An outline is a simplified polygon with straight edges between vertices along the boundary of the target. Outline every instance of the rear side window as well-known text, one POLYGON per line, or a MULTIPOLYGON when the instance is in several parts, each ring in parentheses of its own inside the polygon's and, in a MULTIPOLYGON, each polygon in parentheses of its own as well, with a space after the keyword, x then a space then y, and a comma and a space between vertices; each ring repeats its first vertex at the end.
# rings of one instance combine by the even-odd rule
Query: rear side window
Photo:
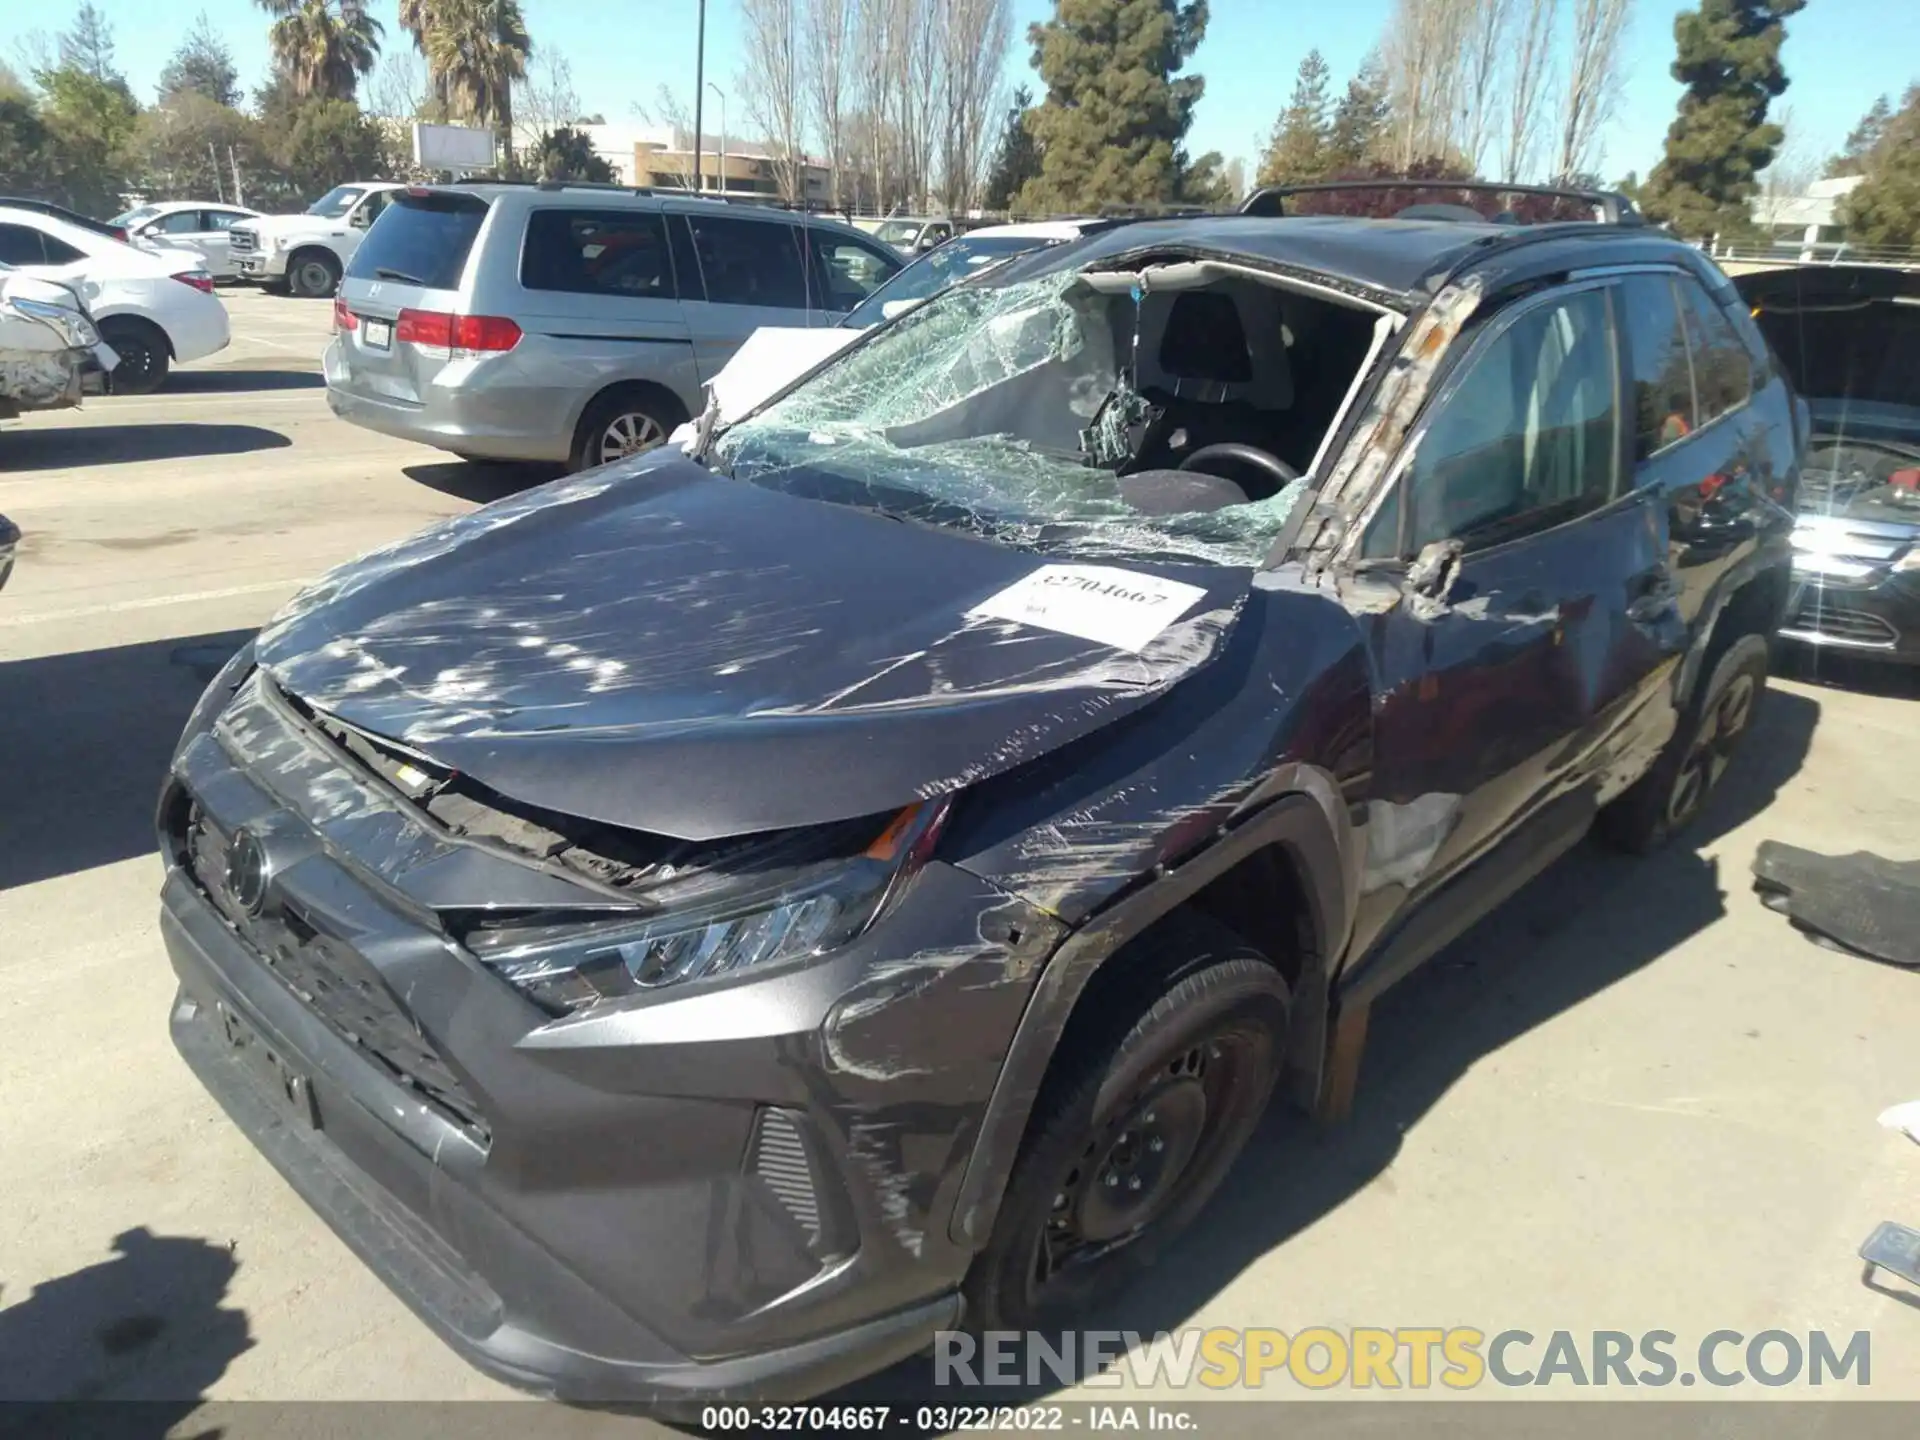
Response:
POLYGON ((457 289, 470 251, 487 211, 487 203, 474 196, 435 193, 422 196, 398 195, 355 252, 346 273, 351 278, 395 281, 435 289, 457 289))
POLYGON ((1413 553, 1431 542, 1456 538, 1470 551, 1546 529, 1607 503, 1617 478, 1617 379, 1613 325, 1605 291, 1593 289, 1564 296, 1526 311, 1479 352, 1419 440, 1413 460, 1398 481, 1408 500, 1392 503, 1368 533, 1363 553, 1370 557, 1413 553), (1401 506, 1410 502, 1405 549, 1395 542, 1401 506))
POLYGON ((805 310, 809 307, 809 287, 793 228, 787 223, 700 215, 687 215, 709 302, 805 310))
POLYGON ((1685 323, 1693 359, 1698 425, 1706 424, 1746 402, 1752 391, 1752 365, 1745 347, 1727 316, 1715 305, 1698 282, 1686 277, 1677 283, 1684 300, 1685 323))
POLYGON ((201 227, 201 212, 194 210, 184 210, 173 212, 165 216, 152 227, 156 231, 171 234, 187 234, 197 232, 201 227))
POLYGON ((540 209, 529 217, 520 269, 520 282, 526 289, 656 299, 675 299, 674 276, 663 217, 659 214, 630 210, 540 209))
POLYGON ((47 263, 40 232, 25 226, 10 224, 0 224, 0 263, 15 265, 39 265, 47 263))
POLYGON ((1696 424, 1690 354, 1672 276, 1645 274, 1626 277, 1618 287, 1631 366, 1636 437, 1635 461, 1645 460, 1689 435, 1696 424))
POLYGON ((42 234, 42 240, 47 264, 57 265, 68 264, 85 259, 85 252, 55 236, 42 234))

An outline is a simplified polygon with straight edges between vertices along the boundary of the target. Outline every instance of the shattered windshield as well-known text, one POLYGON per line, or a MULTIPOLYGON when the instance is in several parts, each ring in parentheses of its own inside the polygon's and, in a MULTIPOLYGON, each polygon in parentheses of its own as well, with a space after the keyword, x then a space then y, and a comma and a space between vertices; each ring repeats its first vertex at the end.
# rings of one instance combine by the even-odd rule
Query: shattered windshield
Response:
POLYGON ((903 521, 955 529, 1015 547, 1052 554, 1145 558, 1258 566, 1306 487, 1298 479, 1261 499, 1180 509, 1177 498, 1208 477, 1158 470, 1129 472, 1130 435, 1148 409, 1129 379, 1143 304, 1125 289, 1095 288, 1070 272, 1018 283, 951 288, 882 330, 779 401, 718 437, 714 460, 735 477, 792 494, 869 509, 903 521))

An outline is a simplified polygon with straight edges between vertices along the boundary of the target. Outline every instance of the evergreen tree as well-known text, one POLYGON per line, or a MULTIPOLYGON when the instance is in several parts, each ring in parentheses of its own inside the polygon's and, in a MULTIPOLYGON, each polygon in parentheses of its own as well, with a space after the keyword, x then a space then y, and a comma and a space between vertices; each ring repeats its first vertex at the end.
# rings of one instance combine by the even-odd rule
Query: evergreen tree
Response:
POLYGON ((1749 226, 1748 202, 1758 189, 1757 175, 1770 164, 1785 132, 1767 120, 1769 103, 1787 89, 1788 80, 1780 60, 1785 18, 1801 10, 1807 0, 1701 0, 1699 10, 1678 14, 1674 26, 1678 54, 1671 73, 1687 87, 1667 137, 1664 156, 1648 178, 1643 197, 1649 216, 1668 222, 1683 236, 1701 239, 1749 226))
POLYGON ((1027 118, 1041 156, 1040 173, 1023 185, 1014 203, 1024 213, 1055 213, 1115 204, 1154 204, 1176 199, 1188 167, 1182 145, 1204 85, 1202 77, 1179 75, 1204 35, 1208 15, 1206 0, 1055 0, 1053 19, 1029 27, 1033 61, 1047 87, 1046 98, 1027 118))
POLYGON ((1866 114, 1848 135, 1839 154, 1828 161, 1824 173, 1829 178, 1863 174, 1866 157, 1880 141, 1892 116, 1889 98, 1884 94, 1877 98, 1866 114))
POLYGON ((541 180, 554 181, 572 180, 599 183, 613 183, 619 178, 613 165, 595 151, 590 136, 584 131, 567 125, 541 134, 524 158, 526 168, 541 180))
POLYGON ((1369 55, 1335 107, 1326 141, 1324 174, 1331 177, 1356 169, 1369 160, 1386 132, 1391 115, 1389 82, 1378 56, 1369 55))
POLYGON ((223 106, 234 107, 241 98, 237 71, 230 49, 213 29, 204 9, 199 14, 193 28, 169 60, 159 77, 158 90, 162 101, 182 92, 195 92, 223 106))
POLYGON ((1862 183, 1843 199, 1837 213, 1850 242, 1863 245, 1911 248, 1920 247, 1920 83, 1908 88, 1899 111, 1887 113, 1878 125, 1871 144, 1860 158, 1862 183))
POLYGON ((1290 101, 1275 124, 1255 180, 1261 186, 1304 183, 1323 178, 1327 172, 1331 139, 1332 103, 1329 94, 1330 70, 1318 49, 1312 49, 1300 63, 1290 101))
POLYGON ((97 81, 108 83, 119 81, 124 87, 124 78, 114 67, 114 43, 111 26, 104 15, 88 0, 82 0, 73 25, 58 37, 59 68, 79 71, 97 81))
POLYGON ((989 172, 984 201, 987 209, 1008 210, 1023 185, 1040 174, 1040 153, 1027 119, 1033 104, 1031 90, 1021 85, 1013 93, 989 172))

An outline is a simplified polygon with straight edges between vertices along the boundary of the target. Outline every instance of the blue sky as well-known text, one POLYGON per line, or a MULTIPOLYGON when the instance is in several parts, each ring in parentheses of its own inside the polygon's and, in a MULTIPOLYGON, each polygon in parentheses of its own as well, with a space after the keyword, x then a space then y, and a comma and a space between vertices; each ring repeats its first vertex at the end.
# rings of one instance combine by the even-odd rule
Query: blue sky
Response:
MULTIPOLYGON (((1392 0, 1213 0, 1210 30, 1190 68, 1206 77, 1208 91, 1196 114, 1190 149, 1252 159, 1291 87, 1294 68, 1309 48, 1320 48, 1341 85, 1381 33, 1392 0)), ((1913 45, 1916 0, 1814 0, 1790 22, 1785 57, 1792 84, 1783 102, 1794 113, 1795 147, 1817 160, 1835 148, 1875 96, 1920 80, 1920 53, 1913 45)), ((697 0, 521 0, 536 44, 552 46, 568 56, 586 110, 626 119, 633 101, 650 102, 663 82, 691 98, 697 0)), ((1670 77, 1673 16, 1692 0, 1636 0, 1624 93, 1607 137, 1603 173, 1614 179, 1631 169, 1645 173, 1657 158, 1680 91, 1670 77)), ((119 62, 144 100, 191 17, 197 0, 96 0, 115 27, 119 62)), ((249 88, 267 67, 267 17, 249 0, 199 0, 233 50, 249 88)), ((729 90, 738 67, 735 0, 708 0, 707 75, 729 90)), ((15 1, 0 20, 0 57, 14 62, 14 40, 30 29, 59 30, 71 19, 71 0, 15 1)), ((1050 0, 1014 0, 1017 39, 1009 60, 1009 80, 1031 79, 1025 25, 1051 12, 1050 0)), ((407 43, 394 24, 398 0, 373 0, 374 14, 388 26, 389 44, 407 43)))

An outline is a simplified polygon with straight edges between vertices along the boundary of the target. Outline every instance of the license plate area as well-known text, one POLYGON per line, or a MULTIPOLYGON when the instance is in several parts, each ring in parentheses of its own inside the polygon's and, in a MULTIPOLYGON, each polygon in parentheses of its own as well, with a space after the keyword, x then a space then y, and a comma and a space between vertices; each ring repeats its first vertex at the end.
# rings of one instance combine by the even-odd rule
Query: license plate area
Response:
POLYGON ((250 1024, 224 1003, 215 1003, 215 1016, 225 1038, 237 1058, 254 1075, 269 1098, 287 1116, 312 1129, 320 1128, 320 1116, 311 1085, 307 1077, 274 1052, 250 1024))
POLYGON ((391 321, 366 317, 363 321, 362 335, 364 344, 369 348, 386 351, 391 347, 393 330, 391 321))

